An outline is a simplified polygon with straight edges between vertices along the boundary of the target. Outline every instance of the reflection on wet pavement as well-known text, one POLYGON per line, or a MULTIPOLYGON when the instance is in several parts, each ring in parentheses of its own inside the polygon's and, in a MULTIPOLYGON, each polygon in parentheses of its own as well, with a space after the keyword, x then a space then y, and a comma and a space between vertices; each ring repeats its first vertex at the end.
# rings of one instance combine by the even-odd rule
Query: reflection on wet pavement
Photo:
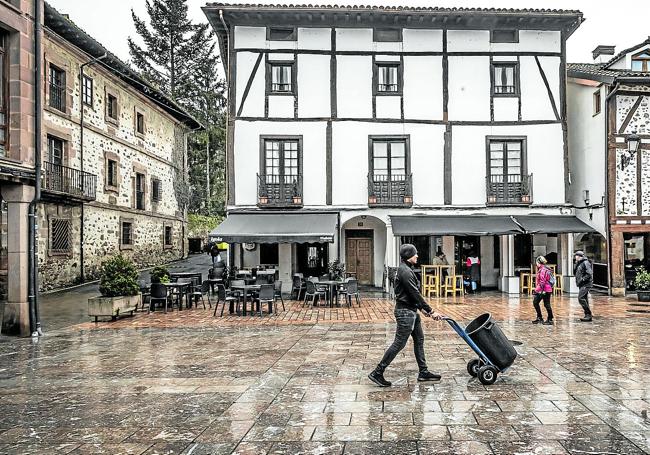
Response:
POLYGON ((385 374, 396 385, 388 390, 375 387, 365 378, 392 339, 394 327, 391 322, 334 322, 273 324, 256 322, 240 323, 188 324, 189 320, 209 320, 202 309, 155 317, 159 324, 134 325, 149 318, 143 314, 119 324, 86 324, 48 333, 36 345, 28 340, 0 338, 0 454, 298 454, 585 454, 650 454, 650 334, 650 319, 627 314, 625 301, 596 300, 599 316, 591 326, 576 322, 575 302, 559 303, 557 326, 534 326, 528 322, 530 307, 488 298, 458 305, 443 305, 465 322, 486 309, 493 310, 508 337, 521 341, 517 363, 492 386, 484 386, 466 374, 466 364, 473 354, 444 322, 426 322, 426 347, 429 366, 444 376, 439 383, 416 383, 417 368, 409 345, 385 374))

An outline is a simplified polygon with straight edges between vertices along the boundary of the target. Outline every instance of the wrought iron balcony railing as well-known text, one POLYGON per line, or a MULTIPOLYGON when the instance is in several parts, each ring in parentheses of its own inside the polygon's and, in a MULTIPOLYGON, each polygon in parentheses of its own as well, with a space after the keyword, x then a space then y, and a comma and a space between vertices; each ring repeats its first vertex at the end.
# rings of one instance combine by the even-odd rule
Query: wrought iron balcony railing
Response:
POLYGON ((412 181, 412 174, 393 174, 389 175, 383 174, 376 174, 368 173, 368 206, 411 206, 413 202, 412 181))
POLYGON ((303 197, 303 182, 302 175, 258 175, 258 207, 301 207, 303 204, 302 195, 303 197))
POLYGON ((49 162, 44 162, 43 177, 43 190, 52 193, 56 193, 77 199, 90 201, 96 199, 97 176, 93 174, 73 168, 49 162))
POLYGON ((491 175, 486 178, 487 205, 527 205, 532 203, 532 192, 533 174, 528 175, 491 175))

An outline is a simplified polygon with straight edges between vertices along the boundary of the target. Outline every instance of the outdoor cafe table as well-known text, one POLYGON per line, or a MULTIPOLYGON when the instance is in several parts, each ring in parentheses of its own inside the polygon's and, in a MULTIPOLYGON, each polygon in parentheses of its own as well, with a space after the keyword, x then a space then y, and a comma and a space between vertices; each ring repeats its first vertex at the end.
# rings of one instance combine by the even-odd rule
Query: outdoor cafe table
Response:
MULTIPOLYGON (((251 304, 253 303, 252 292, 259 292, 261 288, 261 285, 249 284, 243 285, 231 285, 231 290, 239 290, 243 292, 243 311, 242 315, 246 316, 246 302, 250 293, 251 296, 251 304)), ((229 311, 231 314, 234 313, 233 303, 231 301, 229 311)), ((252 313, 252 306, 251 311, 252 313)))
POLYGON ((183 279, 190 279, 190 280, 194 277, 198 277, 200 282, 202 282, 202 276, 203 276, 201 272, 171 272, 170 275, 170 279, 176 278, 183 279))
POLYGON ((186 305, 189 309, 190 305, 190 301, 189 296, 190 298, 189 288, 191 284, 191 281, 176 281, 178 282, 166 283, 163 284, 169 289, 176 290, 179 306, 179 310, 183 310, 182 309, 181 295, 184 295, 186 301, 186 305))
POLYGON ((329 288, 329 299, 330 307, 333 307, 333 302, 335 292, 336 294, 336 302, 338 306, 338 292, 335 291, 339 285, 345 284, 345 281, 341 280, 319 280, 318 282, 314 282, 315 286, 322 285, 327 285, 329 288))

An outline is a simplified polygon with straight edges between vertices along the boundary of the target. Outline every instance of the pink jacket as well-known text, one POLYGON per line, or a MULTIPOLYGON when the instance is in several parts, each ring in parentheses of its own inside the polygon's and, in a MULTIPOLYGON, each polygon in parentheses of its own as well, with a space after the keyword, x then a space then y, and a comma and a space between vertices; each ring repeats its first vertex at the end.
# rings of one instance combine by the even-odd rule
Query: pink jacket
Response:
POLYGON ((536 277, 536 285, 535 292, 537 293, 544 292, 549 293, 553 291, 553 289, 550 283, 551 276, 551 272, 549 268, 543 265, 538 271, 536 277))

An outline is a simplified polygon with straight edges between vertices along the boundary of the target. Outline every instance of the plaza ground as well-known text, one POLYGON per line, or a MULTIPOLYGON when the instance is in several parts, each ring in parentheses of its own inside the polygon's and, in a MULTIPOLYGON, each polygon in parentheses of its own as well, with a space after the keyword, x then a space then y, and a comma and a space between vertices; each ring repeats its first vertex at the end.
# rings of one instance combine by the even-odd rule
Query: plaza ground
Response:
POLYGON ((594 296, 595 320, 591 325, 577 322, 581 310, 574 298, 555 299, 556 326, 533 326, 531 299, 489 294, 454 300, 431 300, 436 308, 465 324, 482 312, 491 312, 511 339, 519 342, 517 363, 492 386, 484 386, 467 375, 466 364, 473 354, 445 322, 425 321, 427 359, 431 369, 444 375, 439 383, 416 383, 417 371, 410 342, 386 373, 395 386, 381 390, 365 378, 393 339, 392 302, 381 298, 364 298, 360 307, 305 309, 300 302, 285 301, 286 309, 277 316, 213 317, 210 308, 140 315, 110 323, 93 324, 85 318, 70 325, 61 322, 36 343, 24 339, 0 338, 0 454, 154 454, 342 454, 650 454, 650 317, 634 300, 594 296))

